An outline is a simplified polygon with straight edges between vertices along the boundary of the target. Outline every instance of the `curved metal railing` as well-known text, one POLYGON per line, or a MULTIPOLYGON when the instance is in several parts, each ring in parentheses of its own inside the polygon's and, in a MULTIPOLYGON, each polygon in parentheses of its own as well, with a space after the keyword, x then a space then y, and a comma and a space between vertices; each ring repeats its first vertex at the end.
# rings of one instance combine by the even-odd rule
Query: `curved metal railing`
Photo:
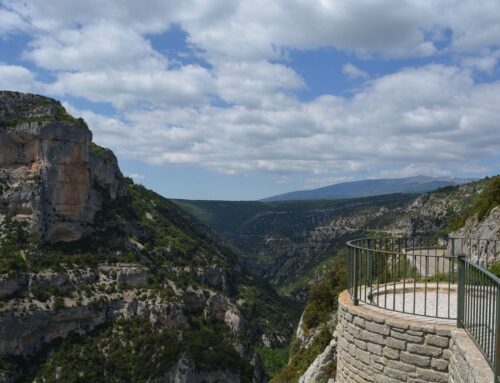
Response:
POLYGON ((364 238, 347 242, 348 256, 348 286, 351 297, 355 305, 361 302, 384 309, 404 313, 444 319, 456 320, 458 326, 464 328, 477 345, 494 370, 497 377, 500 376, 500 346, 500 279, 488 270, 488 267, 500 261, 500 241, 463 238, 364 238))
POLYGON ((456 320, 457 258, 453 255, 454 247, 449 238, 365 238, 348 242, 349 282, 351 296, 354 302, 362 302, 385 309, 404 313, 456 320))

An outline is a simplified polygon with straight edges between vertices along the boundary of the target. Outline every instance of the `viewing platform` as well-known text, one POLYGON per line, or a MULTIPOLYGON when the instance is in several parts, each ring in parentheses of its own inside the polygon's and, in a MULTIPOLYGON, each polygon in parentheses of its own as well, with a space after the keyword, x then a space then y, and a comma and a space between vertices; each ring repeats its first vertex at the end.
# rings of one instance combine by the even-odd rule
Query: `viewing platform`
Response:
POLYGON ((348 288, 339 298, 337 337, 337 383, 389 382, 440 382, 495 383, 500 382, 500 339, 499 335, 500 315, 500 280, 487 269, 500 259, 500 241, 450 238, 372 238, 348 241, 348 288))

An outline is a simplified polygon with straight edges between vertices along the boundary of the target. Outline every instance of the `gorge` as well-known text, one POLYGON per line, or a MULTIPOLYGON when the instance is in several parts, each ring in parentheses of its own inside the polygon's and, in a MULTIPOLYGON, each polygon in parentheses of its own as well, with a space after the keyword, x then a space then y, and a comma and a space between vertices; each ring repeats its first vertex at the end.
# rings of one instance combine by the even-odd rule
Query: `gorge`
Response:
POLYGON ((71 117, 58 101, 42 96, 2 91, 0 95, 0 379, 7 382, 42 381, 255 382, 327 382, 336 376, 336 339, 338 296, 346 288, 345 241, 366 235, 417 236, 433 235, 500 238, 499 176, 419 194, 392 194, 342 200, 306 201, 254 201, 244 202, 168 200, 123 176, 114 153, 92 142, 92 134, 84 120, 71 117))

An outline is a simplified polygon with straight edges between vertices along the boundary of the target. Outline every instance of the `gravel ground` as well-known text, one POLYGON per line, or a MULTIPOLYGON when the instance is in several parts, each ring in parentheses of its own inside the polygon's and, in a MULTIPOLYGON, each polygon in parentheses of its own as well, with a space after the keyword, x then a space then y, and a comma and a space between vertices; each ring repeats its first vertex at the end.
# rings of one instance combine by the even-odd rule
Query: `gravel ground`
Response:
MULTIPOLYGON (((457 311, 457 298, 456 293, 452 291, 450 294, 441 292, 436 295, 436 290, 429 290, 426 296, 423 291, 418 291, 414 294, 412 291, 405 294, 388 292, 385 299, 384 295, 378 296, 378 306, 384 308, 412 314, 435 316, 442 318, 455 318, 457 311)), ((375 296, 373 302, 377 305, 377 296, 375 296)))
MULTIPOLYGON (((384 287, 380 285, 379 294, 377 294, 377 289, 374 288, 371 304, 386 309, 411 314, 422 315, 441 318, 456 318, 457 312, 457 304, 456 285, 451 285, 449 291, 447 284, 439 283, 439 293, 436 283, 417 283, 415 291, 411 282, 403 288, 403 284, 388 285, 386 294, 384 287)), ((364 300, 369 302, 369 292, 364 300)), ((363 291, 361 288, 363 298, 363 291)))

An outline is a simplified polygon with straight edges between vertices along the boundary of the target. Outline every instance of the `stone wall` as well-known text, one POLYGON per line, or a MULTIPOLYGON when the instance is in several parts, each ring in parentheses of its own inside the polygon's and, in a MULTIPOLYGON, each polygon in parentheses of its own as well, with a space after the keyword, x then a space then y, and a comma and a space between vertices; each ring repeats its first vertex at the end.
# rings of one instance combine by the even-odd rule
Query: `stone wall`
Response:
POLYGON ((453 324, 428 320, 424 318, 380 310, 366 305, 354 306, 347 292, 343 292, 339 297, 337 336, 337 383, 366 383, 370 382, 391 383, 401 382, 416 383, 432 382, 473 383, 493 383, 493 375, 485 359, 464 331, 456 328, 453 324))

